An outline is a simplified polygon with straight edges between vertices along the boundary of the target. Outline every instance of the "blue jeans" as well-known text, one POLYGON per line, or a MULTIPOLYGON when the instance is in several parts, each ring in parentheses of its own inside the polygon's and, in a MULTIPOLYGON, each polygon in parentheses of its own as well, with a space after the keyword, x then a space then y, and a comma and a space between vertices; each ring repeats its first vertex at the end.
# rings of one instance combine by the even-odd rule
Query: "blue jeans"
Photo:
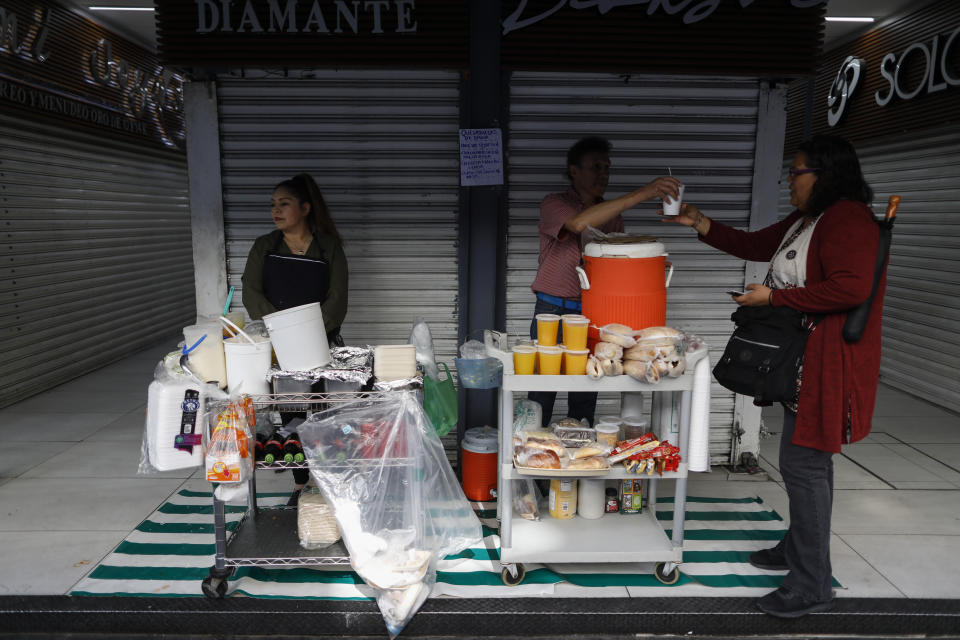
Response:
MULTIPOLYGON (((593 423, 597 400, 597 392, 569 392, 568 397, 568 416, 579 420, 586 418, 592 427, 593 423)), ((542 408, 542 420, 544 429, 550 423, 557 394, 556 392, 528 392, 528 399, 538 402, 542 408)), ((536 314, 545 313, 560 315, 577 312, 573 310, 550 304, 538 299, 535 306, 534 317, 531 322, 530 335, 532 339, 536 339, 537 331, 536 314)), ((562 339, 562 323, 558 330, 558 344, 562 339)))
POLYGON ((786 536, 776 547, 784 553, 789 572, 781 585, 809 600, 824 601, 832 599, 832 569, 830 559, 830 535, 833 489, 833 453, 791 444, 797 415, 785 409, 779 454, 780 470, 789 499, 790 524, 786 536))

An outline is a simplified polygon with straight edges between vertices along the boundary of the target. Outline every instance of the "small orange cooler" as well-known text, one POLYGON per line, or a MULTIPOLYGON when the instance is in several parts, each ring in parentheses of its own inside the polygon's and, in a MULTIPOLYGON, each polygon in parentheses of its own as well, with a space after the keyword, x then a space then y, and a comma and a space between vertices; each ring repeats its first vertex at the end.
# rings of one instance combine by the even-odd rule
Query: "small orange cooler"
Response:
POLYGON ((495 498, 498 478, 497 467, 498 431, 490 426, 483 426, 466 430, 462 443, 462 484, 465 496, 470 500, 477 501, 489 501, 495 498))
POLYGON ((599 338, 597 327, 612 323, 625 324, 636 330, 652 326, 664 326, 666 322, 666 296, 673 270, 672 264, 667 272, 666 259, 667 255, 664 245, 651 236, 616 237, 612 242, 591 242, 584 248, 583 267, 577 268, 581 283, 582 313, 592 321, 589 331, 589 345, 591 349, 599 338))

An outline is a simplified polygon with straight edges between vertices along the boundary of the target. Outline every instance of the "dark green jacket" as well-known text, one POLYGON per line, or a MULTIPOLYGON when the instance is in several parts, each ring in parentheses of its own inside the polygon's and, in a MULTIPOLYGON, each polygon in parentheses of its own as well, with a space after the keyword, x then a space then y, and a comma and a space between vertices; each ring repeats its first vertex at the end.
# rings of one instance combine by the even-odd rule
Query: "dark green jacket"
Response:
MULTIPOLYGON (((314 238, 305 255, 307 257, 326 260, 330 267, 330 287, 326 301, 321 304, 325 329, 330 332, 341 327, 347 312, 348 294, 348 269, 346 257, 341 246, 333 237, 320 232, 314 232, 314 238)), ((270 233, 257 238, 250 251, 242 278, 242 298, 244 306, 252 320, 260 320, 264 315, 278 311, 264 296, 263 285, 263 266, 266 255, 274 250, 282 254, 295 255, 282 239, 282 231, 275 230, 270 233)))

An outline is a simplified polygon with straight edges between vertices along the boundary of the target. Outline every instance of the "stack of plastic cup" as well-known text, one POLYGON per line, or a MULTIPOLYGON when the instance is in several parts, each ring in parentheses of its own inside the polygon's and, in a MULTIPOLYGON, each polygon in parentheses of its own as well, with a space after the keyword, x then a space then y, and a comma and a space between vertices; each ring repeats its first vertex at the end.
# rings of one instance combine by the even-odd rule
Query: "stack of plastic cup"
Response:
POLYGON ((533 345, 523 344, 518 344, 512 348, 515 375, 533 375, 535 371, 537 349, 533 345))

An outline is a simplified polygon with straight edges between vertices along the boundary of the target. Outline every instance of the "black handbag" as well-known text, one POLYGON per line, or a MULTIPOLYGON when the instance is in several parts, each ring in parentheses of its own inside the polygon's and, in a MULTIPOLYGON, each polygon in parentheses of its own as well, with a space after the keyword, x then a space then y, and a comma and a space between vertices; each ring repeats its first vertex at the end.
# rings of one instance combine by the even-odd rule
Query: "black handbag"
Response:
POLYGON ((726 346, 724 353, 713 370, 714 377, 723 387, 740 394, 754 397, 757 404, 765 405, 777 402, 791 402, 796 399, 798 378, 807 339, 813 327, 808 325, 806 314, 788 307, 751 307, 741 306, 731 316, 736 328, 726 346))

